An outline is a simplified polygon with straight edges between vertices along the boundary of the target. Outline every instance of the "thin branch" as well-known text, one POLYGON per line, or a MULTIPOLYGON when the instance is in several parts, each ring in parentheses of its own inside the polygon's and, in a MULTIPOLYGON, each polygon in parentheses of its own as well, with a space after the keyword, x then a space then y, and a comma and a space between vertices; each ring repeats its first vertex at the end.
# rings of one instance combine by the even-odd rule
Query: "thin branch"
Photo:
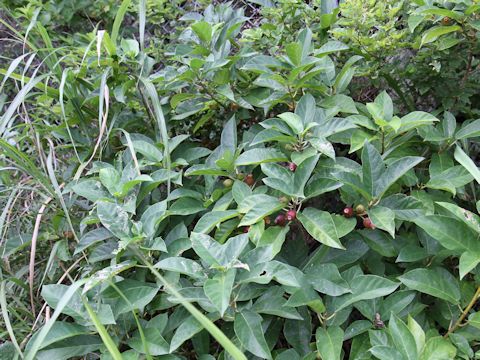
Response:
POLYGON ((463 311, 461 315, 453 326, 449 328, 448 332, 444 335, 444 338, 446 338, 458 328, 462 323, 480 296, 480 287, 478 287, 475 293, 470 302, 467 306, 463 311))

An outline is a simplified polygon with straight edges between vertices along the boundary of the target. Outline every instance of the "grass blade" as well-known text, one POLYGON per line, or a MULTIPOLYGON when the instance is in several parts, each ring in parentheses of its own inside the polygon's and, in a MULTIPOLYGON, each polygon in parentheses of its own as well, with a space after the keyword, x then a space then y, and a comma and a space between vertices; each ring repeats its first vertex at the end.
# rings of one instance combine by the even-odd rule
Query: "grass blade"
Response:
POLYGON ((23 358, 23 355, 20 348, 15 336, 14 332, 9 319, 6 298, 5 285, 6 281, 4 280, 0 282, 0 307, 4 321, 5 326, 12 342, 19 355, 23 358))
MULTIPOLYGON (((145 88, 147 94, 152 104, 154 110, 154 114, 157 122, 158 129, 160 133, 160 137, 164 146, 164 156, 165 166, 167 170, 171 170, 171 163, 169 145, 169 139, 166 121, 162 111, 161 104, 159 99, 158 94, 153 84, 147 79, 141 77, 141 81, 145 88)), ((170 177, 167 182, 167 191, 168 197, 170 194, 171 182, 170 177)))
MULTIPOLYGON (((148 344, 145 337, 144 332, 137 315, 135 310, 131 310, 132 314, 136 322, 139 333, 142 343, 146 356, 147 360, 153 360, 151 355, 150 354, 148 344)), ((130 307, 132 307, 131 303, 121 290, 111 281, 109 281, 109 284, 130 307)))
POLYGON ((66 128, 76 156, 80 164, 82 162, 78 154, 78 152, 73 138, 71 132, 66 115, 65 111, 64 100, 64 91, 68 74, 70 70, 69 69, 65 69, 62 74, 62 76, 59 88, 59 101, 63 118, 65 123, 66 128))
POLYGON ((143 255, 136 249, 132 248, 133 252, 137 255, 141 262, 145 264, 154 275, 162 284, 169 293, 177 298, 180 303, 185 307, 198 322, 202 325, 235 360, 247 360, 247 358, 223 332, 210 320, 193 305, 189 302, 171 285, 166 281, 163 277, 143 255))
POLYGON ((140 46, 142 53, 144 50, 144 42, 145 34, 146 14, 146 1, 144 0, 140 0, 139 3, 139 28, 140 46))
POLYGON ((22 152, 17 149, 4 140, 0 138, 0 149, 2 149, 4 155, 14 162, 17 168, 20 169, 34 178, 46 191, 50 196, 55 196, 55 192, 51 185, 49 180, 39 168, 33 163, 31 159, 22 152))
POLYGON ((56 308, 52 316, 42 328, 35 339, 35 340, 30 349, 25 355, 25 360, 32 360, 36 359, 36 354, 41 348, 43 342, 54 324, 58 318, 65 307, 68 304, 72 297, 77 291, 88 279, 83 279, 73 283, 64 294, 58 303, 56 308))
POLYGON ((112 29, 111 35, 111 39, 112 43, 116 46, 119 30, 129 6, 131 2, 131 0, 123 0, 123 1, 116 15, 112 29))
MULTIPOLYGON (((37 82, 32 86, 35 88, 41 91, 43 91, 49 96, 53 98, 58 98, 59 94, 59 91, 45 84, 38 84, 38 82, 37 82)), ((25 81, 29 82, 32 78, 15 73, 7 73, 9 72, 8 71, 4 69, 0 69, 0 75, 4 75, 5 76, 8 74, 9 78, 20 81, 25 81)))
POLYGON ((0 94, 3 90, 3 88, 5 83, 14 71, 18 66, 23 59, 31 53, 27 53, 22 55, 21 55, 14 59, 10 64, 4 75, 4 77, 1 84, 0 85, 0 94))
POLYGON ((36 316, 35 305, 33 293, 34 281, 35 260, 36 252, 36 245, 40 227, 42 218, 45 211, 48 205, 53 198, 51 197, 44 202, 40 208, 36 217, 34 228, 31 241, 31 245, 29 265, 29 287, 31 307, 32 312, 34 316, 36 316))
POLYGON ((53 167, 53 146, 54 145, 50 144, 52 148, 48 155, 47 160, 47 169, 49 177, 55 193, 60 204, 63 210, 68 223, 75 239, 78 243, 79 240, 77 236, 72 222, 69 213, 69 211, 64 200, 61 188, 63 184, 60 186, 57 181, 56 178, 53 167))
POLYGON ((86 302, 82 295, 82 301, 93 323, 103 342, 109 352, 112 356, 114 360, 123 360, 122 356, 119 351, 112 338, 111 338, 103 324, 101 323, 96 314, 87 301, 86 302))
POLYGON ((44 79, 47 75, 46 74, 31 78, 29 82, 19 91, 3 115, 0 119, 0 138, 4 133, 8 127, 12 119, 12 117, 20 104, 24 101, 28 94, 38 83, 44 79))

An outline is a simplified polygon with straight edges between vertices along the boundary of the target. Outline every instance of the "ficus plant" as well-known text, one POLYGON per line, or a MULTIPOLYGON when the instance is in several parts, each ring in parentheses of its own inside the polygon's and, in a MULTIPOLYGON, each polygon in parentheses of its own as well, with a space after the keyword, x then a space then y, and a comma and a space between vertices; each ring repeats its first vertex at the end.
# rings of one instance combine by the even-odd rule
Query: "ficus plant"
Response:
MULTIPOLYGON (((242 25, 248 20, 242 8, 230 4, 209 5, 201 11, 183 14, 184 30, 165 57, 160 70, 144 45, 146 8, 140 3, 139 39, 121 34, 121 24, 131 2, 123 1, 110 31, 93 31, 80 39, 82 58, 78 59, 79 50, 68 49, 53 63, 40 45, 49 40, 44 26, 33 24, 30 47, 38 53, 49 72, 43 76, 41 63, 0 117, 2 170, 1 189, 11 189, 0 217, 0 233, 9 235, 0 245, 2 258, 9 260, 0 273, 0 307, 9 339, 0 349, 13 358, 40 359, 98 358, 103 359, 352 359, 408 360, 469 359, 480 356, 479 268, 480 258, 480 170, 478 166, 480 119, 460 119, 444 109, 432 112, 406 109, 394 93, 382 90, 368 102, 353 98, 350 84, 364 58, 339 41, 306 27, 278 39, 278 51, 264 52, 242 25), (11 205, 30 186, 41 201, 33 234, 26 243, 23 218, 17 219, 21 233, 8 224, 11 205), (34 288, 35 269, 22 263, 21 252, 29 244, 32 255, 50 245, 43 276, 34 288), (18 123, 14 115, 24 101, 30 105, 34 123, 18 123), (19 306, 11 294, 27 294, 27 305, 19 306), (33 329, 18 324, 32 310, 33 329), (50 202, 53 214, 42 225, 50 202), (19 136, 33 131, 36 137, 19 136)), ((23 55, 5 73, 5 80, 22 80, 20 65, 27 57, 23 55)), ((325 30, 334 23, 339 11, 330 9, 316 26, 325 30)))

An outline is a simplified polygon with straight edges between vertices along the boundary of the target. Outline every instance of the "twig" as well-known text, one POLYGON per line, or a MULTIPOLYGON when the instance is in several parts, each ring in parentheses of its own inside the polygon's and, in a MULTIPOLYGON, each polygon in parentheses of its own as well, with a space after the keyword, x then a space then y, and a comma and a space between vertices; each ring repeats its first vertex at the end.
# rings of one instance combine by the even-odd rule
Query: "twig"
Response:
POLYGON ((227 106, 225 105, 219 100, 216 97, 201 80, 199 83, 199 85, 201 88, 209 97, 223 108, 226 110, 228 110, 227 106))
POLYGON ((479 286, 476 291, 470 302, 467 306, 463 311, 461 315, 454 325, 450 327, 446 334, 445 333, 444 338, 446 338, 452 333, 460 326, 467 315, 472 308, 473 307, 480 296, 480 286, 479 286))

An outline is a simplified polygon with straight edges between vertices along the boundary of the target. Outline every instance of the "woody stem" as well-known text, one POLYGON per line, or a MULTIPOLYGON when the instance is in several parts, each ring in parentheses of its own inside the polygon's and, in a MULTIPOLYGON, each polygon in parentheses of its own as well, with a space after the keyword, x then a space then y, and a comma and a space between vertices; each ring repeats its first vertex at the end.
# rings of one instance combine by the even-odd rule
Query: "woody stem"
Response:
POLYGON ((461 315, 452 327, 450 327, 446 334, 445 333, 444 338, 446 338, 452 333, 460 326, 471 309, 473 307, 480 296, 480 285, 477 289, 470 302, 463 311, 461 315))

